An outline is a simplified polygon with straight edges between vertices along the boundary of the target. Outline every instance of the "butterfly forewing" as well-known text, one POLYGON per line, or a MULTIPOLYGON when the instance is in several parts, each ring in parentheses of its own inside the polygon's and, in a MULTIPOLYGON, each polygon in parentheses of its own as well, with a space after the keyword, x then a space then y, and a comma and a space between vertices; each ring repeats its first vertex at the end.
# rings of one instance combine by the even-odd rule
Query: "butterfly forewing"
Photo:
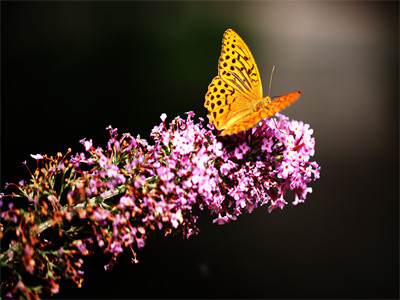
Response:
POLYGON ((231 29, 229 29, 224 33, 223 42, 218 69, 219 77, 222 79, 234 89, 235 93, 242 95, 249 99, 261 99, 263 95, 262 92, 262 86, 260 77, 256 63, 249 49, 245 43, 237 33, 231 29))
POLYGON ((292 92, 282 96, 275 98, 273 98, 271 102, 268 105, 262 114, 262 118, 265 118, 273 116, 276 113, 287 107, 300 97, 301 91, 295 91, 297 92, 292 92))

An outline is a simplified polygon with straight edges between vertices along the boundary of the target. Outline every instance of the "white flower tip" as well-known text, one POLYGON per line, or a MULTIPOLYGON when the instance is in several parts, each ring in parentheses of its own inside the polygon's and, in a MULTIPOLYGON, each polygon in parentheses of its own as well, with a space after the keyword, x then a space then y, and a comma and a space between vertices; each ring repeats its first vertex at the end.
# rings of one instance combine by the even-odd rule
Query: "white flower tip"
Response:
POLYGON ((43 156, 39 154, 33 155, 34 154, 30 154, 32 158, 36 159, 36 160, 44 158, 43 157, 43 156))
POLYGON ((167 116, 165 113, 162 113, 160 117, 160 119, 164 122, 166 120, 167 116))

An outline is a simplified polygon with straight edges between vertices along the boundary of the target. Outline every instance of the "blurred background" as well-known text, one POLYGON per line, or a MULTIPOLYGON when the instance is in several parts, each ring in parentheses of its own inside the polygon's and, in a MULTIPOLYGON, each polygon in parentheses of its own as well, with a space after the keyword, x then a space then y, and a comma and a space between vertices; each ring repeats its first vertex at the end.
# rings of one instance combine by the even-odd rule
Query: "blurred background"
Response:
POLYGON ((100 254, 86 259, 84 285, 80 290, 70 282, 64 282, 56 298, 399 298, 399 182, 398 163, 399 3, 393 2, 256 1, 252 2, 68 2, 1 2, 1 192, 5 182, 16 182, 29 176, 22 163, 36 153, 53 155, 71 148, 73 153, 83 151, 78 141, 85 137, 93 140, 95 146, 105 146, 109 133, 104 129, 110 124, 122 133, 127 132, 147 139, 152 128, 160 122, 159 115, 166 113, 169 120, 190 110, 203 117, 207 114, 203 104, 208 85, 216 74, 223 32, 231 27, 245 40, 256 59, 266 94, 272 65, 276 66, 270 95, 279 95, 296 90, 303 90, 302 98, 282 113, 312 126, 316 140, 315 159, 322 167, 320 180, 312 183, 313 191, 304 204, 267 213, 267 207, 262 207, 230 224, 218 227, 205 213, 199 220, 200 234, 187 240, 177 237, 164 237, 155 231, 138 254, 139 264, 131 264, 129 253, 121 256, 113 271, 105 272, 103 266, 109 262, 109 257, 100 254))

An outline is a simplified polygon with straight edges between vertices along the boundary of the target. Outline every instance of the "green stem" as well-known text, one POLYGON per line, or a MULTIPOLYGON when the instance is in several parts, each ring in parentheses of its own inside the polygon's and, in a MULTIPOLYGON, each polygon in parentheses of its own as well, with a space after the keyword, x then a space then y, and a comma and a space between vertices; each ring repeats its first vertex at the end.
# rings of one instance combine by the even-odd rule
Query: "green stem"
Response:
MULTIPOLYGON (((104 201, 114 197, 125 192, 127 186, 123 185, 116 188, 112 191, 107 191, 104 193, 95 197, 89 199, 88 201, 82 202, 73 206, 73 210, 81 209, 85 208, 89 205, 90 206, 101 205, 105 205, 104 201)), ((19 252, 21 247, 21 243, 19 242, 0 255, 0 261, 6 263, 12 260, 9 255, 10 252, 19 252)), ((37 231, 31 231, 30 234, 39 234, 52 227, 53 219, 48 219, 50 220, 45 221, 37 226, 37 231)), ((65 206, 61 209, 64 211, 68 210, 70 208, 67 206, 65 206)), ((78 214, 75 211, 74 214, 78 214)))

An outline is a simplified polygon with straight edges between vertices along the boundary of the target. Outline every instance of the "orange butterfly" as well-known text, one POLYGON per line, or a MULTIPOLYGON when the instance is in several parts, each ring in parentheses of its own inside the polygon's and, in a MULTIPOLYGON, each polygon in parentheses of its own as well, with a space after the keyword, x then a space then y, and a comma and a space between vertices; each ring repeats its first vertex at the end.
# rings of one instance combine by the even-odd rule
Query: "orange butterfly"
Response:
POLYGON ((263 98, 262 85, 259 72, 255 61, 249 49, 245 43, 237 33, 229 28, 224 34, 221 55, 219 59, 218 74, 212 81, 208 88, 204 105, 209 111, 208 117, 210 121, 218 130, 222 130, 221 135, 231 135, 251 128, 264 118, 268 118, 286 107, 299 98, 301 91, 294 92, 278 97, 271 98, 268 96, 263 98))

